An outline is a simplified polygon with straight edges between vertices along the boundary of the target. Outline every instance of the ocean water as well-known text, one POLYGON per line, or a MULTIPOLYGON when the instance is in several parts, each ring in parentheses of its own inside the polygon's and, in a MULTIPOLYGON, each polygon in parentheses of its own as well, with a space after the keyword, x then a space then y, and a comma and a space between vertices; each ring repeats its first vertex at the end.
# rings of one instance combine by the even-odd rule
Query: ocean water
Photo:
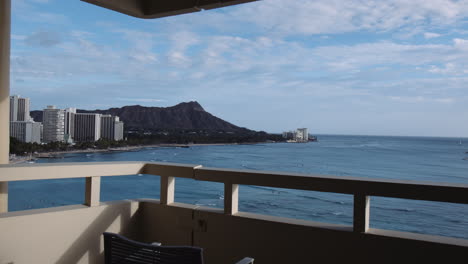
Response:
MULTIPOLYGON (((36 161, 42 163, 69 162, 136 161, 171 162, 195 164, 212 167, 278 171, 376 178, 458 183, 468 184, 468 139, 445 138, 352 136, 321 135, 318 142, 302 144, 275 143, 269 144, 213 146, 196 146, 188 148, 167 147, 163 148, 148 148, 132 152, 68 154, 61 159, 43 159, 36 161)), ((344 224, 351 225, 353 201, 350 195, 273 188, 254 186, 240 186, 239 207, 241 211, 302 219, 320 222, 344 224)), ((378 197, 371 197, 371 227, 463 238, 468 239, 468 205, 395 199, 378 197)), ((14 211, 82 203, 84 195, 84 179, 69 179, 63 180, 30 181, 10 183, 10 210, 14 211)), ((101 201, 139 198, 159 198, 159 177, 147 175, 103 177, 101 187, 101 201)), ((223 208, 223 185, 218 183, 201 182, 188 179, 176 179, 176 201, 206 206, 223 208)))

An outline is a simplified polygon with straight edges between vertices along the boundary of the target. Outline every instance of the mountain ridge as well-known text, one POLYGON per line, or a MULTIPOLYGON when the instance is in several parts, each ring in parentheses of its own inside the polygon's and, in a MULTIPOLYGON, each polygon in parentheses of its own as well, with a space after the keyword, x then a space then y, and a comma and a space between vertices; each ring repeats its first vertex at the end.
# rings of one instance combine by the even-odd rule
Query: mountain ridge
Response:
MULTIPOLYGON (((165 107, 151 107, 138 105, 134 105, 119 107, 115 107, 103 110, 98 109, 94 110, 86 110, 78 109, 77 113, 89 113, 108 114, 120 117, 120 120, 124 122, 126 130, 218 130, 228 132, 252 132, 249 129, 237 126, 213 115, 205 110, 197 101, 191 101, 189 102, 183 102, 173 106, 165 107)), ((37 122, 42 122, 42 110, 31 111, 31 117, 37 122)))

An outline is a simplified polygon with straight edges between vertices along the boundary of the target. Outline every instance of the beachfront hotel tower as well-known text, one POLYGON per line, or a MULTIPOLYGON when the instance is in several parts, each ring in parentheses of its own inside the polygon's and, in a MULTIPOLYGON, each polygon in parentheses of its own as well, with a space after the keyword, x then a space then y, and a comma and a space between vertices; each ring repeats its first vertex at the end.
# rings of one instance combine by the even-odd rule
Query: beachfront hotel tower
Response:
POLYGON ((101 138, 109 140, 116 141, 123 140, 123 135, 124 125, 123 123, 118 116, 106 115, 102 115, 101 118, 101 138))
POLYGON ((75 124, 74 126, 75 120, 76 108, 66 108, 64 111, 64 138, 65 142, 69 143, 73 143, 75 124))
POLYGON ((30 113, 30 99, 28 98, 22 98, 17 95, 12 95, 14 96, 10 96, 10 121, 29 121, 31 120, 30 113))
POLYGON ((10 136, 22 142, 31 143, 41 143, 42 125, 40 122, 26 121, 12 121, 14 122, 10 122, 10 136))
POLYGON ((43 140, 45 143, 56 142, 64 142, 64 128, 65 110, 58 109, 54 106, 47 106, 47 108, 43 110, 43 140))
POLYGON ((74 116, 74 125, 73 140, 76 142, 91 142, 99 140, 101 137, 101 114, 87 113, 75 113, 74 116))
POLYGON ((14 96, 10 96, 10 110, 9 114, 10 118, 10 127, 9 125, 10 136, 22 142, 31 143, 40 143, 41 141, 42 124, 34 122, 30 115, 30 98, 22 98, 17 95, 12 95, 14 96))

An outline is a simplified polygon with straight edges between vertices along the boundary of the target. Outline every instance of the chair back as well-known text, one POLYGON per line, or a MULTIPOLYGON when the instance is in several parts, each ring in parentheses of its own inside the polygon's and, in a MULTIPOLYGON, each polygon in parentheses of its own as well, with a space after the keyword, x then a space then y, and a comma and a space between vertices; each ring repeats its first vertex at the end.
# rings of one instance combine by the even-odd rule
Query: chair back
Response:
POLYGON ((123 236, 117 234, 105 232, 104 234, 105 264, 131 264, 135 263, 142 264, 203 264, 202 249, 197 247, 181 246, 156 246, 131 240, 123 236))

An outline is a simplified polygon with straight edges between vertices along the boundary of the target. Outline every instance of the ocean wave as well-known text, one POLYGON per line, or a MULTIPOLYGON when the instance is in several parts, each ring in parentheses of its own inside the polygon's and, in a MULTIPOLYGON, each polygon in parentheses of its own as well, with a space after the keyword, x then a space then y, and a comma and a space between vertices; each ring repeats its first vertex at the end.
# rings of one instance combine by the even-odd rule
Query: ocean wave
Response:
POLYGON ((373 208, 377 209, 390 211, 403 212, 415 212, 418 210, 411 208, 405 208, 389 207, 377 206, 373 206, 373 208))
POLYGON ((316 200, 329 203, 340 205, 349 205, 352 203, 348 203, 343 201, 339 201, 333 200, 317 197, 302 195, 298 195, 298 197, 303 198, 310 200, 316 200))
POLYGON ((336 216, 340 216, 344 215, 344 212, 331 212, 331 214, 336 216))
POLYGON ((240 165, 244 168, 252 170, 258 170, 258 168, 252 167, 250 167, 244 164, 240 165))
POLYGON ((195 205, 199 206, 203 206, 216 207, 217 204, 211 203, 195 203, 195 205))
POLYGON ((252 209, 260 211, 264 211, 266 209, 276 208, 280 208, 280 206, 276 203, 268 201, 258 201, 254 202, 246 202, 242 203, 242 206, 245 206, 252 209))
POLYGON ((267 191, 272 193, 273 194, 289 193, 286 191, 280 190, 273 188, 265 187, 261 186, 249 185, 248 187, 255 189, 267 191))
POLYGON ((459 219, 452 219, 449 218, 445 219, 445 220, 451 223, 457 224, 461 224, 465 225, 468 224, 468 221, 466 221, 459 219))

